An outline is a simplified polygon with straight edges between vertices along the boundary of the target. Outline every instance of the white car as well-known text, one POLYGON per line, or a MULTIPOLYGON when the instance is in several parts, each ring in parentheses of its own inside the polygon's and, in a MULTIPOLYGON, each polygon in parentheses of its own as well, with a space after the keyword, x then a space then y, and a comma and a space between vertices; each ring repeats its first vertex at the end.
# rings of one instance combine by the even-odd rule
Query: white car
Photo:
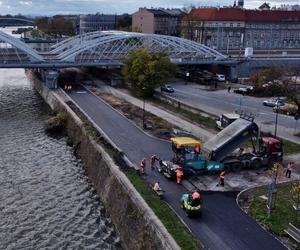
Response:
POLYGON ((217 75, 217 80, 220 82, 224 82, 226 80, 225 75, 221 74, 217 74, 216 77, 217 75))

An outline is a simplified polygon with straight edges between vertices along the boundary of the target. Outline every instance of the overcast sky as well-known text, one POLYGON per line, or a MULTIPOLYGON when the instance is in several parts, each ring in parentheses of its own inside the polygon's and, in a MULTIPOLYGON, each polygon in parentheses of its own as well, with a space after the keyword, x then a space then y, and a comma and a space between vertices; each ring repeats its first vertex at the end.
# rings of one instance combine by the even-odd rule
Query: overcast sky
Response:
MULTIPOLYGON (((29 15, 47 15, 64 14, 97 13, 95 12, 104 13, 132 13, 138 10, 139 7, 154 7, 177 8, 186 7, 191 5, 200 6, 227 6, 232 5, 234 0, 153 0, 149 1, 133 0, 0 0, 0 14, 17 14, 19 13, 29 15)), ((300 0, 273 0, 267 1, 272 6, 283 4, 300 4, 300 0)), ((244 0, 246 8, 256 8, 264 2, 259 0, 244 0)))

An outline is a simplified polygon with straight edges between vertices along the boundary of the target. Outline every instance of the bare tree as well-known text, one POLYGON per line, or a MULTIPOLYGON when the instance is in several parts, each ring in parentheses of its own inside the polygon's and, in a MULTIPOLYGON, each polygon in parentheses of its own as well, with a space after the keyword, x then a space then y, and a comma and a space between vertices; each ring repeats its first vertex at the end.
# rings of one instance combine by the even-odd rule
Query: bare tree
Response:
POLYGON ((190 39, 188 40, 193 40, 194 36, 193 36, 195 24, 195 15, 193 10, 195 9, 195 6, 191 5, 190 6, 182 8, 183 16, 181 24, 181 35, 185 38, 190 39))

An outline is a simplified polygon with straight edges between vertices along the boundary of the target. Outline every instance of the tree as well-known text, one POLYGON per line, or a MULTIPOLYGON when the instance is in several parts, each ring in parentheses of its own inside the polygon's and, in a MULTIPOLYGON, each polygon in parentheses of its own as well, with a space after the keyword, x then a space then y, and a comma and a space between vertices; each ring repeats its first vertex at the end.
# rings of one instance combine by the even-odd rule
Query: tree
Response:
POLYGON ((75 29, 71 21, 67 20, 62 17, 58 16, 54 16, 56 17, 50 18, 46 17, 38 18, 35 20, 37 28, 46 34, 51 35, 56 37, 59 36, 66 35, 70 36, 75 34, 75 29))
POLYGON ((129 15, 124 15, 124 17, 118 21, 118 25, 117 29, 119 30, 126 31, 131 31, 132 29, 131 24, 132 26, 132 17, 129 15))
POLYGON ((195 9, 195 6, 191 5, 188 7, 184 7, 182 10, 183 14, 184 12, 183 17, 181 23, 181 36, 187 39, 192 40, 194 39, 194 32, 195 22, 196 18, 193 10, 195 9))
POLYGON ((176 66, 170 62, 169 58, 166 54, 162 52, 156 53, 152 53, 145 49, 140 49, 130 53, 128 57, 125 59, 123 69, 122 67, 122 72, 125 78, 131 85, 131 89, 134 95, 142 97, 150 97, 153 95, 155 88, 162 85, 166 83, 167 79, 173 75, 176 71, 176 66))

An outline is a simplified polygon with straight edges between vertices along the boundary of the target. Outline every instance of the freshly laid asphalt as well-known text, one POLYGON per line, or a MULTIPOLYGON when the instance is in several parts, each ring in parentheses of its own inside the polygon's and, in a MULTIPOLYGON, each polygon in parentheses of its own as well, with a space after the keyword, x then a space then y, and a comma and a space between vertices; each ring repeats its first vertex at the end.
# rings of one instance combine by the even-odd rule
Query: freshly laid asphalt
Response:
POLYGON ((162 159, 169 159, 173 156, 169 142, 155 138, 146 134, 138 128, 130 121, 93 94, 81 87, 78 87, 68 94, 72 100, 84 110, 93 120, 111 139, 118 147, 122 149, 131 162, 138 165, 141 159, 145 157, 147 160, 145 179, 150 183, 154 183, 156 180, 160 180, 160 185, 165 191, 165 199, 187 225, 195 236, 203 243, 206 249, 237 249, 235 250, 258 249, 270 250, 286 248, 270 234, 264 230, 251 218, 242 211, 237 205, 235 201, 236 193, 208 192, 202 193, 203 200, 204 204, 202 217, 198 218, 188 218, 185 213, 180 207, 180 196, 188 191, 181 185, 177 185, 174 181, 170 181, 149 167, 149 159, 152 154, 156 154, 162 159))

